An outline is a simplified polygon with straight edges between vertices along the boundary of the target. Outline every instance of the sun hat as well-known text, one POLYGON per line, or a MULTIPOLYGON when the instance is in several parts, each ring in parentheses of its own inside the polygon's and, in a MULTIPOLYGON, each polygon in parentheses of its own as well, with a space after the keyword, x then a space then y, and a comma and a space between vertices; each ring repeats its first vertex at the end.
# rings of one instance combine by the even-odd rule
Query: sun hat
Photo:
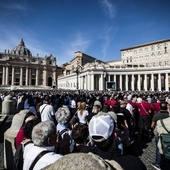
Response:
POLYGON ((103 112, 99 112, 97 115, 93 116, 89 123, 89 133, 93 140, 97 142, 101 142, 109 138, 113 132, 115 126, 114 119, 112 116, 107 113, 103 112), (94 136, 100 137, 102 138, 97 139, 92 137, 96 137, 94 136))

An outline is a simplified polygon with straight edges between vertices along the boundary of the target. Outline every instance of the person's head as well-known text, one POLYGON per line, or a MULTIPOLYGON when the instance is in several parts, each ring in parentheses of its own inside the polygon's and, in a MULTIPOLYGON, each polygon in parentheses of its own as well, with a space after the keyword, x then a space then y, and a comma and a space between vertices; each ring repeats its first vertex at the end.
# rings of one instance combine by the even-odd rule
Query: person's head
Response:
POLYGON ((139 97, 135 100, 137 100, 137 103, 142 103, 142 98, 139 97))
POLYGON ((99 105, 94 105, 92 111, 92 113, 98 113, 100 110, 101 109, 99 105))
POLYGON ((86 103, 85 102, 81 102, 80 105, 80 110, 85 110, 86 106, 86 103))
POLYGON ((115 122, 114 119, 111 114, 100 112, 97 115, 93 116, 89 123, 89 134, 91 137, 93 141, 99 149, 108 151, 112 145, 114 137, 115 122))
POLYGON ((109 105, 108 104, 104 104, 102 111, 106 113, 109 111, 109 105))
POLYGON ((71 114, 71 113, 68 107, 66 106, 62 106, 64 107, 60 107, 55 114, 56 119, 58 123, 64 124, 68 122, 70 118, 71 114))
POLYGON ((161 102, 160 105, 160 110, 162 110, 167 111, 168 107, 168 103, 164 101, 165 102, 161 102))
POLYGON ((80 107, 81 102, 78 102, 77 104, 77 108, 79 111, 80 107))
POLYGON ((120 103, 118 103, 114 104, 114 106, 112 107, 112 111, 116 113, 118 113, 120 109, 120 103))
POLYGON ((84 110, 86 109, 86 103, 85 102, 81 102, 80 105, 79 111, 80 109, 80 114, 82 115, 84 110))
POLYGON ((27 139, 32 139, 31 133, 32 134, 33 127, 39 123, 40 123, 40 119, 36 117, 32 119, 27 122, 24 127, 24 137, 27 139))
POLYGON ((126 100, 122 100, 121 102, 120 100, 120 107, 122 108, 126 108, 127 102, 126 100))
POLYGON ((72 131, 72 137, 76 143, 80 144, 84 143, 87 139, 89 135, 88 127, 86 125, 80 124, 76 124, 78 125, 75 125, 72 131))
POLYGON ((44 103, 45 103, 49 104, 51 101, 51 100, 49 96, 45 96, 44 99, 44 103))
POLYGON ((100 98, 99 95, 98 97, 97 95, 96 100, 98 100, 99 102, 100 98))
POLYGON ((45 170, 63 169, 66 170, 84 169, 93 170, 106 170, 117 169, 121 170, 123 169, 116 161, 110 160, 112 161, 102 159, 102 158, 95 154, 89 153, 72 153, 61 157, 60 159, 56 161, 52 164, 42 169, 45 170))
POLYGON ((41 122, 35 126, 34 127, 32 133, 32 139, 33 143, 37 146, 54 146, 56 143, 56 128, 53 122, 51 121, 43 121, 45 122, 41 122))
POLYGON ((27 112, 24 118, 24 120, 22 126, 23 126, 30 120, 34 118, 35 118, 35 114, 29 111, 28 114, 27 112))

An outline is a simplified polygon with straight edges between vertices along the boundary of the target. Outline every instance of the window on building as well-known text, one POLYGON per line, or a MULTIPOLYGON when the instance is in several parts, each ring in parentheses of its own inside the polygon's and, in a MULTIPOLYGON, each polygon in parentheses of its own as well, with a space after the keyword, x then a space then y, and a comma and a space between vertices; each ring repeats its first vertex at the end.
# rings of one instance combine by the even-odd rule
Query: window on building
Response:
POLYGON ((36 62, 36 59, 34 58, 33 57, 32 62, 36 62))
POLYGON ((143 53, 143 49, 139 49, 139 53, 143 53))
POLYGON ((51 59, 49 62, 50 66, 52 63, 51 59))
POLYGON ((32 68, 31 71, 34 76, 36 73, 36 69, 34 68, 32 68))
POLYGON ((20 73, 20 67, 15 67, 15 73, 20 73))
POLYGON ((145 50, 145 52, 148 52, 148 47, 146 47, 145 50))
POLYGON ((157 50, 160 50, 160 44, 157 45, 157 50))

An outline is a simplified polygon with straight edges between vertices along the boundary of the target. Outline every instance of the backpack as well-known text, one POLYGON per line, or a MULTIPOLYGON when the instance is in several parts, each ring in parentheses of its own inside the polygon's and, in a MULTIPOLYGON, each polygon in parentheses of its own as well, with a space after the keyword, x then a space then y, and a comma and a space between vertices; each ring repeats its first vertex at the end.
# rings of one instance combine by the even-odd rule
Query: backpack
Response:
POLYGON ((160 134, 160 138, 163 152, 164 157, 169 160, 170 160, 170 131, 168 131, 163 122, 163 120, 160 120, 161 123, 163 127, 167 132, 168 133, 164 133, 160 134))
POLYGON ((24 144, 21 143, 16 150, 14 157, 14 166, 13 170, 23 170, 23 160, 24 162, 23 155, 23 150, 26 145, 30 143, 32 143, 32 141, 30 141, 24 144))
POLYGON ((56 152, 62 155, 66 155, 66 154, 70 153, 70 148, 71 142, 70 144, 71 140, 70 135, 68 133, 69 129, 64 129, 57 134, 59 135, 58 138, 59 142, 58 140, 58 146, 56 148, 56 152), (63 138, 62 136, 63 134, 63 138))

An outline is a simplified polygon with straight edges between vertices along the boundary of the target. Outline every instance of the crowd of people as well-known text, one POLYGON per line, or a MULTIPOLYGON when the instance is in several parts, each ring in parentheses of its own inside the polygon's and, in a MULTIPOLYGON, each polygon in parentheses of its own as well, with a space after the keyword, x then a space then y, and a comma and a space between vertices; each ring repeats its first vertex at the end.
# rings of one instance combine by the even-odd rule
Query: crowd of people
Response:
MULTIPOLYGON (((166 159, 163 154, 160 142, 161 126, 159 121, 162 119, 166 120, 165 126, 170 131, 170 93, 166 92, 140 92, 122 91, 102 92, 98 91, 92 92, 83 91, 79 94, 72 91, 39 92, 35 91, 33 92, 9 92, 13 97, 15 104, 17 113, 24 109, 28 110, 28 113, 24 121, 22 126, 15 139, 16 149, 19 145, 24 144, 24 158, 23 169, 27 170, 31 168, 35 170, 42 169, 54 169, 54 167, 67 167, 67 165, 63 165, 64 160, 71 159, 70 156, 74 157, 76 161, 83 155, 91 154, 93 158, 100 165, 102 161, 104 166, 113 169, 139 169, 144 170, 146 167, 133 151, 132 144, 136 139, 150 142, 154 136, 155 140, 155 149, 156 159, 152 166, 157 169, 166 169, 170 164, 170 160, 166 159), (31 120, 33 124, 29 124, 31 120), (28 127, 32 126, 28 131, 28 127), (28 141, 30 142, 26 145, 25 145, 28 141)), ((3 101, 5 96, 9 93, 1 93, 1 100, 3 101)), ((66 160, 64 164, 68 164, 66 160)))

